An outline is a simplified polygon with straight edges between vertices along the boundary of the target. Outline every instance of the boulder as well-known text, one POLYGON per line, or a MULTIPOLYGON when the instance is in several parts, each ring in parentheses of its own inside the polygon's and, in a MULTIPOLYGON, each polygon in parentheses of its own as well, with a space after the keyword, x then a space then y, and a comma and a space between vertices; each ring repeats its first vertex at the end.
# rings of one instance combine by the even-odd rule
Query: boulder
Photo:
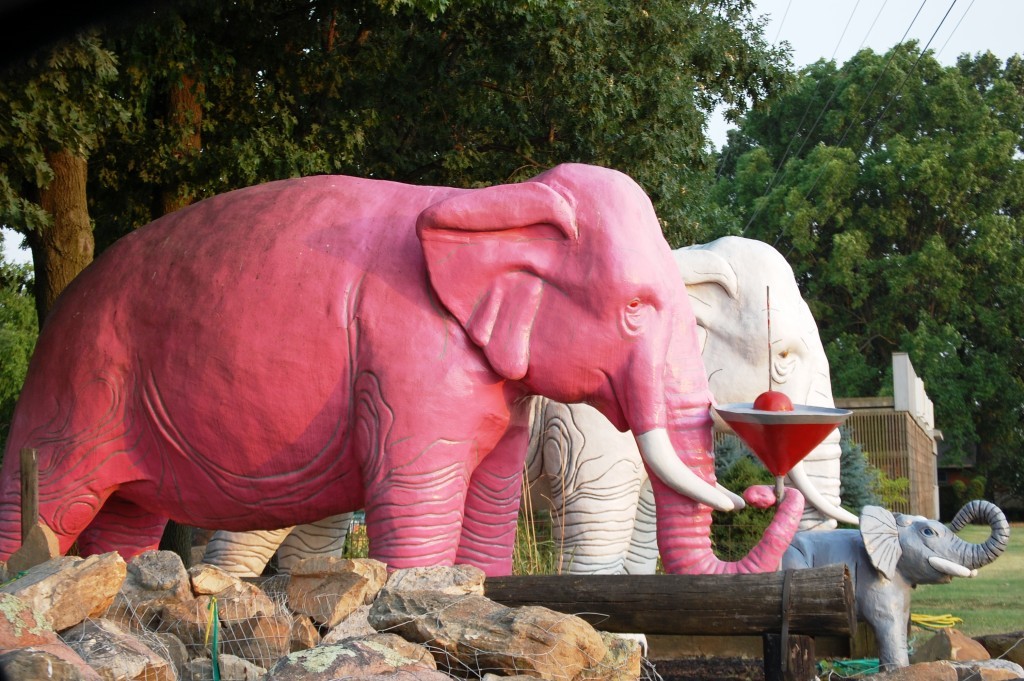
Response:
POLYGON ((362 638, 346 639, 338 643, 318 646, 310 650, 290 654, 276 663, 269 671, 265 681, 318 681, 322 679, 359 678, 372 675, 402 672, 402 678, 409 678, 405 672, 436 671, 434 659, 424 647, 409 642, 394 634, 375 634, 362 638))
POLYGON ((219 636, 223 652, 239 657, 259 667, 270 668, 277 660, 291 651, 292 618, 287 613, 266 613, 260 612, 251 618, 222 621, 222 628, 219 636))
POLYGON ((42 615, 57 632, 76 625, 90 617, 99 617, 108 609, 126 578, 126 565, 118 553, 112 552, 83 558, 75 557, 58 557, 31 568, 22 577, 0 587, 0 593, 14 594, 29 604, 31 608, 42 615))
POLYGON ((165 659, 143 643, 138 637, 131 635, 110 619, 87 620, 64 632, 63 638, 92 668, 98 671, 103 678, 145 681, 176 681, 178 675, 169 660, 165 659))
POLYGON ((508 608, 478 595, 456 595, 423 591, 395 592, 386 588, 370 608, 369 622, 376 630, 396 633, 410 641, 429 645, 442 670, 520 673, 524 672, 547 679, 575 679, 585 670, 600 664, 608 654, 607 646, 592 626, 580 618, 535 606, 508 608))
MULTIPOLYGON (((227 654, 218 655, 218 674, 221 679, 229 679, 233 681, 262 681, 265 677, 267 670, 235 656, 227 654)), ((188 662, 184 667, 182 672, 181 681, 210 681, 214 678, 213 671, 213 661, 209 658, 198 658, 188 662)))
POLYGON ((360 637, 376 633, 375 629, 371 626, 368 620, 371 605, 363 605, 358 608, 336 626, 331 628, 322 638, 322 643, 336 643, 346 638, 360 637))
POLYGON ((3 673, 3 678, 15 681, 37 679, 45 679, 49 681, 99 681, 100 676, 83 662, 78 666, 43 648, 28 647, 10 650, 0 653, 0 669, 3 673))
POLYGON ((1024 666, 1024 631, 1001 634, 993 634, 976 637, 974 639, 983 645, 991 657, 1004 659, 1024 666))
POLYGON ((871 681, 960 681, 967 678, 973 681, 1010 681, 1024 677, 1024 668, 1002 660, 984 660, 959 662, 951 661, 937 661, 914 664, 907 667, 879 673, 871 676, 871 681))
POLYGON ((178 555, 171 551, 148 551, 137 556, 127 563, 125 580, 114 601, 105 616, 127 625, 133 623, 148 627, 151 620, 159 615, 161 609, 165 604, 189 601, 194 599, 188 573, 178 555))
POLYGON ((940 630, 914 651, 910 658, 911 664, 942 660, 965 661, 990 659, 990 655, 983 645, 955 629, 950 628, 940 630))
POLYGON ((14 595, 7 593, 0 593, 0 648, 6 649, 27 647, 39 644, 55 643, 60 640, 49 621, 42 612, 34 609, 25 601, 14 595))
POLYGON ((402 592, 430 592, 449 595, 484 595, 485 573, 477 567, 466 565, 458 565, 451 567, 441 566, 403 569, 394 571, 388 578, 385 589, 393 593, 402 592))
POLYGON ((320 556, 301 560, 292 567, 290 580, 286 589, 289 609, 308 616, 319 625, 333 628, 358 608, 373 601, 387 579, 386 565, 373 559, 346 559, 329 556, 320 556))
POLYGON ((299 614, 292 615, 289 652, 295 652, 311 648, 317 645, 321 642, 321 636, 319 631, 308 616, 299 614))
POLYGON ((208 654, 207 636, 212 614, 212 599, 208 596, 202 596, 188 601, 166 603, 161 606, 156 631, 172 634, 182 642, 191 658, 201 657, 208 654))

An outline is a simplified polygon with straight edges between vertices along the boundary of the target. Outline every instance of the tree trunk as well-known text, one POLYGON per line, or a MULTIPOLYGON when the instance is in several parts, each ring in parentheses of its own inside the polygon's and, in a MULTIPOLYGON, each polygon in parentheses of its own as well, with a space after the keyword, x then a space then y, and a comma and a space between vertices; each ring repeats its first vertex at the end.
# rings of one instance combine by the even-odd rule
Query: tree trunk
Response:
MULTIPOLYGON (((182 75, 179 82, 171 84, 168 99, 168 119, 173 128, 178 131, 178 147, 173 154, 183 167, 189 167, 191 159, 201 150, 201 129, 203 112, 201 98, 204 89, 203 85, 188 75, 182 75)), ((195 198, 180 182, 164 188, 161 198, 161 207, 164 215, 188 206, 195 198)))
POLYGON ((46 154, 46 158, 54 173, 53 181, 40 191, 40 205, 53 217, 53 224, 47 229, 29 234, 29 242, 32 248, 35 273, 35 293, 37 313, 41 327, 56 299, 68 284, 94 259, 94 235, 88 212, 86 190, 87 160, 66 149, 46 154))

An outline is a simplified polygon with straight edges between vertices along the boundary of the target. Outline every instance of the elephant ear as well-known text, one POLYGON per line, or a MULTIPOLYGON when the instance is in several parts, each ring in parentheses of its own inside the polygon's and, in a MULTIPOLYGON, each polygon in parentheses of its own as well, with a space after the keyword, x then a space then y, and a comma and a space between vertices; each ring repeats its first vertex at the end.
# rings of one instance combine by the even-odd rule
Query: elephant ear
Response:
POLYGON ((708 299, 702 289, 708 285, 718 285, 730 298, 735 299, 738 294, 738 285, 736 271, 727 260, 704 246, 693 246, 676 249, 672 252, 678 269, 691 301, 696 321, 700 347, 703 354, 709 334, 706 312, 714 307, 712 300, 708 299))
POLYGON ((692 246, 676 249, 673 253, 683 281, 687 287, 696 287, 703 284, 717 284, 726 292, 729 297, 735 299, 738 294, 738 288, 737 275, 734 268, 727 260, 711 250, 703 246, 692 246))
POLYGON ((546 184, 529 181, 518 184, 501 185, 458 193, 427 208, 417 218, 417 232, 422 244, 431 285, 443 305, 455 316, 472 340, 481 347, 494 370, 510 380, 521 379, 528 370, 530 338, 544 288, 544 274, 557 268, 567 240, 577 241, 578 235, 571 198, 566 198, 546 184))
POLYGON ((868 556, 876 569, 889 579, 893 579, 896 573, 897 564, 902 554, 902 550, 899 539, 899 530, 896 518, 892 513, 883 508, 875 506, 865 506, 860 517, 860 530, 868 556))

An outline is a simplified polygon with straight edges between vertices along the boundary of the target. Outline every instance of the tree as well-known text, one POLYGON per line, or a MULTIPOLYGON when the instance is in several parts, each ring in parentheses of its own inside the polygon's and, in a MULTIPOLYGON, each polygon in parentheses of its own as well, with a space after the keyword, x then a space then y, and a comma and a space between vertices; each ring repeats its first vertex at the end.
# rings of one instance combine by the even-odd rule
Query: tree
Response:
POLYGON ((102 245, 160 214, 159 196, 169 185, 195 198, 262 181, 318 173, 344 173, 418 183, 470 186, 525 179, 542 169, 567 160, 611 165, 631 174, 650 192, 676 245, 698 238, 703 230, 702 202, 694 200, 711 164, 703 124, 713 108, 723 102, 736 115, 778 91, 788 79, 784 55, 763 43, 762 24, 750 17, 752 2, 592 2, 583 7, 571 2, 416 3, 275 0, 267 3, 181 2, 149 26, 106 36, 123 65, 118 89, 133 111, 131 124, 112 136, 90 166, 95 180, 90 187, 102 245), (201 153, 187 152, 165 103, 169 83, 191 77, 200 108, 185 119, 202 128, 201 153))
POLYGON ((2 446, 6 439, 8 425, 24 380, 38 331, 37 320, 32 293, 32 274, 29 266, 0 261, 0 459, 2 459, 2 446))
POLYGON ((961 57, 955 67, 943 67, 911 42, 880 56, 866 49, 840 67, 822 60, 802 70, 797 86, 768 110, 750 112, 722 154, 722 181, 713 189, 716 203, 734 210, 739 219, 725 228, 770 242, 787 255, 817 319, 833 369, 834 391, 849 395, 882 394, 891 379, 887 372, 893 350, 908 350, 936 405, 936 420, 955 456, 963 456, 976 447, 979 467, 991 486, 998 480, 1024 489, 1015 473, 1021 463, 1024 368, 1021 363, 1024 314, 1019 303, 1024 292, 1024 243, 1021 239, 1024 202, 1024 63, 1018 55, 1001 64, 992 54, 961 57))
POLYGON ((88 158, 98 145, 102 134, 122 116, 121 104, 106 89, 116 73, 116 57, 103 47, 96 33, 87 32, 6 69, 0 79, 0 222, 25 235, 33 251, 37 315, 41 323, 61 290, 93 259, 94 246, 93 229, 88 210, 86 187, 88 158))

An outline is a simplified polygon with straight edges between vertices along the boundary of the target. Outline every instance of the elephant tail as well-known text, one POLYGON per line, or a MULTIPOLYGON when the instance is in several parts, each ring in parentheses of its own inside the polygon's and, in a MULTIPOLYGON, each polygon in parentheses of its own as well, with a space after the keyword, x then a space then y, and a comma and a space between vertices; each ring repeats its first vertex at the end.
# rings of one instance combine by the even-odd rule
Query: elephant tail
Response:
MULTIPOLYGON (((742 559, 733 562, 721 560, 714 552, 710 534, 711 516, 709 507, 675 495, 666 494, 667 490, 659 491, 660 481, 651 479, 657 498, 659 543, 666 572, 677 574, 732 574, 772 572, 778 570, 783 554, 789 546, 798 528, 804 506, 804 498, 798 490, 788 489, 763 537, 742 559), (661 509, 666 500, 674 507, 669 509, 661 509)), ((775 499, 770 487, 756 486, 745 491, 744 498, 752 505, 763 507, 775 499)))

